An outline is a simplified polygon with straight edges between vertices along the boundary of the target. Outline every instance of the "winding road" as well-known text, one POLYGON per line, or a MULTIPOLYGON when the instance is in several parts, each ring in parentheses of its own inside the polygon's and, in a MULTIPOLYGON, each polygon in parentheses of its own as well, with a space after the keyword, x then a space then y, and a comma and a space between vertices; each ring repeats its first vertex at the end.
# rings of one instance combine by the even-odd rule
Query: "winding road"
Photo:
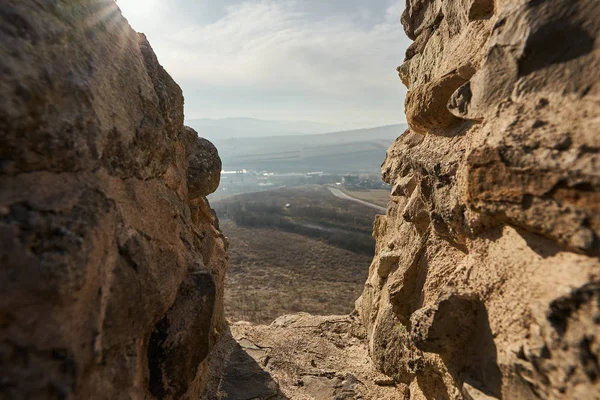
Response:
POLYGON ((355 198, 348 195, 342 191, 336 188, 329 187, 329 189, 333 195, 339 198, 346 200, 354 201, 375 209, 379 212, 383 214, 386 214, 386 208, 355 198))

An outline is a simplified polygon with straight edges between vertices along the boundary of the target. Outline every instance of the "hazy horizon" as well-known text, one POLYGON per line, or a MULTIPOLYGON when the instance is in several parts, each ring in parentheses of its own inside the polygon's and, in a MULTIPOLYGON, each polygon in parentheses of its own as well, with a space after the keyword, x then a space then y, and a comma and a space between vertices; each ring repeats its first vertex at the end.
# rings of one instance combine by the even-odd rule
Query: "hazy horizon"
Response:
POLYGON ((226 0, 217 2, 205 0, 119 0, 117 4, 134 29, 146 34, 161 63, 184 90, 186 120, 247 118, 267 121, 306 122, 331 125, 334 130, 357 129, 405 123, 403 104, 406 91, 394 70, 402 62, 405 50, 410 42, 403 33, 400 18, 404 5, 404 0, 374 0, 367 4, 360 0, 333 0, 325 2, 314 0, 226 0))

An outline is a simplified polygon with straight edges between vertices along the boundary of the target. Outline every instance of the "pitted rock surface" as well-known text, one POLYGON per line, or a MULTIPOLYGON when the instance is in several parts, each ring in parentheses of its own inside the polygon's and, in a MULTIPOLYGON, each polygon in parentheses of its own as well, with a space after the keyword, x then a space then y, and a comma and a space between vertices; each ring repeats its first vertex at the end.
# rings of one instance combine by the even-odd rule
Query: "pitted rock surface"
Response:
POLYGON ((387 214, 376 219, 374 233, 378 245, 363 296, 357 301, 357 309, 366 328, 371 355, 377 368, 410 388, 410 399, 551 399, 600 398, 599 362, 600 354, 600 304, 596 301, 600 279, 600 168, 600 124, 600 9, 596 1, 476 0, 407 0, 402 20, 407 35, 414 41, 398 71, 402 82, 409 88, 405 108, 409 128, 389 149, 382 170, 384 180, 393 187, 387 214))
POLYGON ((223 279, 227 264, 224 238, 204 197, 218 186, 220 161, 212 144, 197 138, 193 146, 186 146, 181 89, 161 67, 147 39, 130 28, 113 0, 48 1, 8 1, 0 6, 0 224, 0 399, 82 399, 195 398, 205 385, 207 356, 226 326, 223 314, 223 279))
POLYGON ((184 126, 181 132, 180 137, 186 149, 188 149, 187 155, 188 167, 187 175, 188 187, 188 195, 191 200, 201 197, 204 197, 216 191, 219 185, 222 166, 216 147, 209 141, 203 138, 199 138, 197 132, 190 127, 184 126))

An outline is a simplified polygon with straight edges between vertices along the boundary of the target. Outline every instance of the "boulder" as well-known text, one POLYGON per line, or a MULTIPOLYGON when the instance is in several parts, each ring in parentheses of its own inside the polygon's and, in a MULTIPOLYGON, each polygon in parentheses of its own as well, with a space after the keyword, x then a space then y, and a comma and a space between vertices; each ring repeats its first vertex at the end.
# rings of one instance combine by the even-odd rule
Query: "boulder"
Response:
POLYGON ((14 399, 58 399, 181 398, 202 391, 209 353, 226 327, 222 303, 224 274, 227 267, 226 244, 204 196, 217 187, 221 164, 213 146, 197 138, 191 146, 186 145, 181 89, 161 66, 145 36, 132 30, 113 0, 84 0, 73 2, 4 2, 0 7, 0 138, 0 235, 0 397, 14 399))

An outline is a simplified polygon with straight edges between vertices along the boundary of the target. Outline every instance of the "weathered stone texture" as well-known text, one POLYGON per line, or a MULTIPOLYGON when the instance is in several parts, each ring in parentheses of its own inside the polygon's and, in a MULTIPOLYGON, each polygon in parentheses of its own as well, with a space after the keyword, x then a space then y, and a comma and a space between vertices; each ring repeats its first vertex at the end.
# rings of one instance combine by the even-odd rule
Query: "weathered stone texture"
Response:
POLYGON ((496 398, 511 399, 600 399, 600 290, 600 154, 600 8, 597 1, 477 0, 408 0, 402 20, 407 35, 415 41, 398 71, 408 90, 406 111, 409 129, 389 148, 382 175, 393 188, 388 214, 375 221, 377 251, 364 292, 356 306, 367 329, 371 355, 379 369, 410 387, 411 398, 446 399, 496 398))
POLYGON ((0 399, 75 399, 186 398, 203 391, 207 355, 225 327, 222 302, 223 279, 227 263, 224 239, 205 197, 219 185, 220 161, 214 147, 183 126, 183 99, 181 90, 160 65, 145 37, 132 31, 113 0, 43 1, 4 1, 0 6, 0 319, 0 399))

